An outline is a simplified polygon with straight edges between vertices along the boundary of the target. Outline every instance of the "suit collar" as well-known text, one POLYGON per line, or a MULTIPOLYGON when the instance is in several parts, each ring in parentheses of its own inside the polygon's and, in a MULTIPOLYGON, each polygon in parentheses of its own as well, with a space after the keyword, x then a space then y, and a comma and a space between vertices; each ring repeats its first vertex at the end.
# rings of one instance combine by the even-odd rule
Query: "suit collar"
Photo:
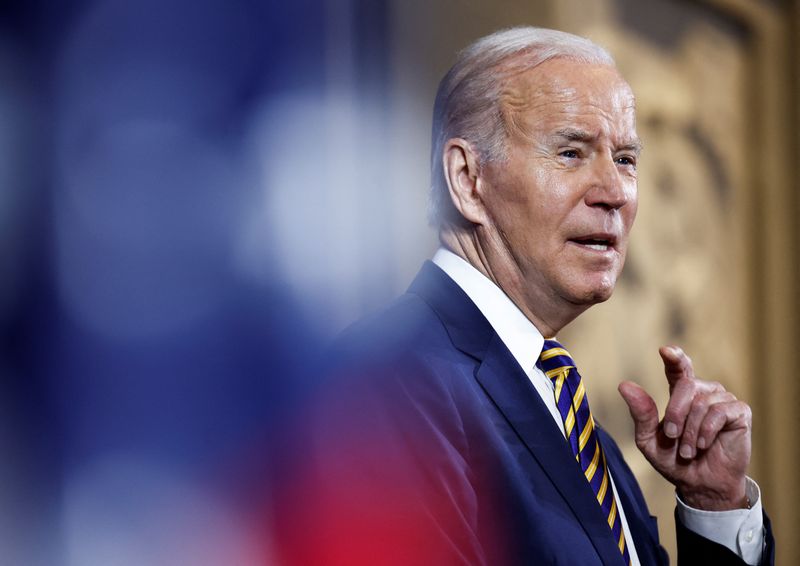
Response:
POLYGON ((622 564, 622 558, 591 488, 585 479, 560 431, 540 397, 519 365, 486 318, 458 285, 439 268, 427 261, 408 291, 418 295, 438 314, 456 348, 478 360, 475 378, 503 415, 570 507, 605 564, 612 565, 622 564))
POLYGON ((535 365, 545 340, 537 328, 499 286, 464 259, 441 247, 433 257, 433 262, 461 287, 485 317, 519 364, 529 376, 535 365))
POLYGON ((495 333, 489 322, 462 289, 443 271, 430 261, 426 261, 408 291, 421 297, 433 310, 441 320, 456 348, 479 360, 483 359, 488 344, 495 333))

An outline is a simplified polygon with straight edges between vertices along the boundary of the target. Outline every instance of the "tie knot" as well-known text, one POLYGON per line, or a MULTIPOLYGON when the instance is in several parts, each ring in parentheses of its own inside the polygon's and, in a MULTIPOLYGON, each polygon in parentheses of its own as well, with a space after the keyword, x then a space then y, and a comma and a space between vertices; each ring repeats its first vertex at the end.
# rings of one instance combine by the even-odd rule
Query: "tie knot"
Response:
POLYGON ((539 359, 539 363, 542 369, 547 376, 552 379, 557 377, 567 369, 576 367, 569 353, 563 348, 561 344, 554 340, 545 340, 539 359))

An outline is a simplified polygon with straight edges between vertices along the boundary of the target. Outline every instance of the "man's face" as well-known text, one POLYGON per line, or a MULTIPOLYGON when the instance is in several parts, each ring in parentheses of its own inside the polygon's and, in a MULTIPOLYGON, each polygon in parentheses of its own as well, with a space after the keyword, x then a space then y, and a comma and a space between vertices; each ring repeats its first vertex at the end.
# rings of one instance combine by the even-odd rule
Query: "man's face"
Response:
POLYGON ((629 232, 637 211, 637 161, 640 144, 635 130, 634 97, 628 85, 612 67, 555 59, 514 77, 507 86, 503 106, 509 130, 505 160, 487 164, 482 172, 485 188, 483 199, 488 221, 484 234, 504 262, 513 265, 509 283, 499 278, 498 283, 508 292, 505 283, 521 287, 511 292, 524 302, 524 310, 551 309, 580 310, 609 298, 624 264, 629 232))

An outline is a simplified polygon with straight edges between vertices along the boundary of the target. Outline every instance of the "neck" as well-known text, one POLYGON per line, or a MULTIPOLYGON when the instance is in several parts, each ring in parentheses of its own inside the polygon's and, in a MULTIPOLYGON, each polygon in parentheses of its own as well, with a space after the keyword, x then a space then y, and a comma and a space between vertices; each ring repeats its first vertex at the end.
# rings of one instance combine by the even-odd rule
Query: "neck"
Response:
POLYGON ((447 226, 440 229, 439 238, 443 246, 469 263, 499 287, 524 314, 546 339, 552 337, 589 307, 569 303, 553 296, 548 296, 526 282, 521 269, 502 242, 487 241, 482 235, 480 226, 467 228, 447 226))

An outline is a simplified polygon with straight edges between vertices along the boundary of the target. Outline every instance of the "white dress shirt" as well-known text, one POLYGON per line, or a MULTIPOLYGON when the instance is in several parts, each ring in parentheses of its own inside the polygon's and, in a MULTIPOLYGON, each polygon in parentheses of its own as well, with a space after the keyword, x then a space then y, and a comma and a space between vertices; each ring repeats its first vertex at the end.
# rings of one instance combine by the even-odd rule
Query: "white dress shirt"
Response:
MULTIPOLYGON (((555 402, 553 384, 536 365, 545 339, 534 325, 497 285, 461 257, 441 247, 433 257, 433 262, 443 270, 469 297, 485 317, 516 360, 541 397, 559 428, 564 434, 563 421, 555 402)), ((747 494, 752 508, 718 512, 713 512, 694 509, 686 505, 676 496, 678 515, 685 526, 700 535, 725 546, 751 565, 757 565, 761 558, 764 537, 760 490, 755 482, 747 478, 747 494)), ((615 487, 614 492, 632 564, 640 565, 625 515, 615 487)))

